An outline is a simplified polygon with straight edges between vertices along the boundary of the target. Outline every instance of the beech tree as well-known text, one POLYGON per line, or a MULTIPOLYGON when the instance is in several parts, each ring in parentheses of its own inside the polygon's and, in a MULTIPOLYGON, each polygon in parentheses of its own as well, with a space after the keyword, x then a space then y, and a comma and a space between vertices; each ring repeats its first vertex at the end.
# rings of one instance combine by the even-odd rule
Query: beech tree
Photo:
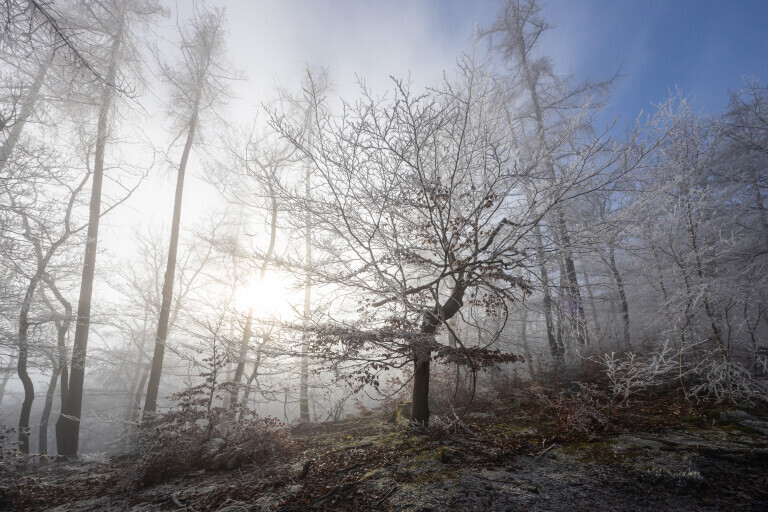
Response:
POLYGON ((346 359, 376 361, 358 370, 360 382, 377 385, 376 370, 402 366, 407 360, 413 363, 413 421, 426 424, 429 420, 430 363, 434 357, 467 360, 474 354, 495 360, 516 361, 517 356, 464 346, 459 338, 455 349, 437 342, 435 336, 469 299, 486 305, 489 311, 529 290, 529 283, 518 276, 526 262, 525 249, 518 243, 532 226, 530 209, 519 189, 524 178, 501 136, 498 113, 491 107, 486 69, 467 58, 463 62, 456 81, 446 81, 439 91, 416 94, 406 82, 396 81, 393 100, 379 100, 363 89, 363 99, 353 105, 346 105, 343 117, 331 118, 319 98, 309 89, 307 103, 312 105, 312 139, 303 125, 273 111, 272 126, 313 162, 313 197, 305 206, 312 216, 314 245, 335 258, 335 264, 312 265, 313 281, 338 287, 341 298, 352 292, 359 300, 358 319, 331 318, 315 332, 316 352, 340 350, 346 359))

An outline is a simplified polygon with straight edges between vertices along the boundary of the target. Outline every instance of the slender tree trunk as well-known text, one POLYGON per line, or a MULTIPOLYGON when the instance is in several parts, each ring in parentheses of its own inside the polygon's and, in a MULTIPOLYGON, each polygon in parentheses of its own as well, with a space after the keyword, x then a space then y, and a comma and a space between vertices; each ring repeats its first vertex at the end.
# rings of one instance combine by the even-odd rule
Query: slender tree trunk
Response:
POLYGON ((589 277, 589 273, 582 267, 582 275, 590 306, 592 311, 594 326, 594 333, 596 336, 600 350, 602 350, 602 337, 599 319, 598 311, 592 286, 589 277))
POLYGON ((193 143, 198 121, 199 99, 200 92, 198 89, 189 123, 189 128, 178 171, 172 223, 170 244, 162 294, 162 301, 155 346, 144 408, 144 414, 154 414, 156 410, 165 349, 169 327, 169 321, 175 276, 184 181, 186 168, 193 143))
POLYGON ((26 123, 33 111, 38 98, 46 74, 51 64, 53 56, 51 51, 46 61, 41 65, 29 90, 25 96, 18 116, 11 128, 10 132, 8 136, 0 147, 0 172, 4 171, 11 155, 20 138, 26 123))
MULTIPOLYGON (((519 35, 517 42, 522 70, 523 79, 530 95, 537 126, 537 133, 539 142, 545 153, 545 164, 552 181, 552 186, 556 184, 554 164, 552 157, 549 153, 549 146, 546 136, 544 117, 537 88, 537 74, 530 66, 527 55, 528 50, 523 35, 523 27, 519 25, 520 20, 516 17, 518 25, 515 33, 519 35)), ((573 258, 571 251, 571 242, 562 208, 556 208, 557 229, 565 262, 566 272, 569 284, 571 299, 575 310, 574 323, 578 338, 582 344, 587 345, 589 340, 585 322, 584 311, 573 258)))
POLYGON ((523 307, 521 318, 521 338, 528 368, 529 374, 529 379, 533 382, 535 375, 532 353, 530 351, 530 346, 527 334, 527 329, 528 309, 523 307))
POLYGON ((48 429, 48 425, 58 378, 60 374, 60 367, 56 366, 56 362, 54 362, 54 368, 50 380, 48 388, 46 392, 45 403, 41 416, 39 427, 39 453, 44 454, 48 453, 47 439, 48 429))
POLYGON ((704 281, 703 268, 699 252, 695 226, 693 220, 691 211, 690 198, 686 192, 686 214, 687 224, 691 245, 693 255, 700 286, 702 287, 702 299, 706 313, 710 322, 710 326, 715 341, 719 350, 726 361, 730 361, 730 354, 724 346, 721 335, 713 314, 708 295, 704 281))
POLYGON ((4 397, 6 387, 11 375, 13 366, 15 364, 13 356, 9 361, 9 366, 3 370, 3 377, 0 383, 0 405, 4 397))
POLYGON ((23 386, 24 396, 18 425, 19 425, 18 439, 19 443, 18 449, 23 453, 29 453, 29 421, 32 404, 34 400, 34 385, 27 371, 28 352, 29 348, 28 346, 29 312, 36 287, 39 281, 39 276, 37 275, 30 280, 25 293, 19 316, 18 337, 18 350, 17 371, 23 386))
POLYGON ((148 324, 149 320, 149 307, 145 305, 142 325, 141 338, 141 343, 138 348, 138 355, 136 363, 136 374, 128 394, 132 400, 126 409, 124 417, 126 423, 130 424, 134 421, 133 414, 134 402, 133 400, 136 396, 138 390, 140 397, 143 392, 144 383, 141 378, 143 372, 139 371, 145 367, 144 363, 148 324))
POLYGON ((538 222, 534 227, 534 234, 537 246, 537 260, 539 267, 544 297, 543 304, 547 337, 551 355, 554 361, 556 366, 560 366, 564 357, 564 351, 562 339, 556 336, 556 332, 554 324, 552 309, 553 304, 549 281, 548 272, 546 266, 546 257, 544 249, 542 233, 538 222))
POLYGON ((252 307, 250 307, 247 316, 237 362, 233 379, 233 388, 230 393, 230 402, 229 406, 232 407, 239 403, 238 399, 240 382, 244 373, 249 345, 252 334, 252 325, 254 312, 252 307))
MULTIPOLYGON (((310 417, 308 395, 308 389, 309 365, 308 361, 309 331, 311 316, 311 281, 310 272, 312 261, 311 228, 311 218, 310 209, 307 207, 305 227, 305 254, 306 274, 304 290, 303 321, 304 332, 302 336, 300 370, 300 394, 299 398, 300 412, 300 422, 310 422, 310 417)), ((305 173, 305 196, 308 206, 310 201, 311 189, 311 159, 307 158, 305 173)), ((311 148, 311 139, 312 135, 311 124, 310 123, 309 132, 309 145, 311 148)))
POLYGON ((665 284, 663 271, 662 269, 661 262, 656 245, 649 235, 649 242, 654 258, 661 293, 665 311, 670 328, 674 324, 670 301, 665 284))
MULTIPOLYGON (((234 383, 230 405, 233 406, 238 403, 239 386, 243 376, 245 368, 250 340, 252 336, 252 327, 254 315, 253 307, 250 307, 248 313, 245 326, 234 377, 234 383)), ((277 199, 272 178, 268 173, 268 170, 264 169, 266 175, 267 185, 271 203, 270 239, 268 248, 260 270, 259 281, 264 282, 267 270, 273 254, 276 242, 276 238, 278 209, 277 199)), ((247 406, 247 401, 241 405, 247 406)))
MULTIPOLYGON (((45 404, 41 416, 39 430, 39 453, 48 453, 47 438, 49 420, 58 377, 61 376, 61 407, 63 407, 67 389, 67 362, 66 339, 70 328, 72 316, 72 306, 61 294, 50 275, 46 280, 48 286, 64 309, 64 315, 54 320, 57 333, 57 356, 52 360, 53 370, 46 394, 45 404)), ((51 311, 56 316, 56 311, 43 293, 44 300, 51 311)))
MULTIPOLYGON (((28 315, 32 298, 40 276, 36 276, 29 284, 20 315, 19 328, 17 370, 24 389, 24 400, 22 406, 19 423, 19 449, 24 453, 29 453, 29 418, 34 397, 34 385, 27 371, 28 347, 27 336, 29 324, 28 315)), ((45 76, 52 60, 53 52, 51 52, 46 61, 40 68, 29 90, 25 96, 19 115, 12 127, 8 136, 0 147, 0 172, 4 171, 15 147, 18 142, 24 127, 34 108, 45 76)), ((10 374, 6 374, 3 381, 1 399, 10 374)))
POLYGON ((143 395, 143 391, 146 385, 151 366, 150 363, 143 365, 138 385, 132 397, 132 404, 129 418, 131 423, 134 424, 138 423, 140 418, 141 404, 141 400, 143 395))
POLYGON ((588 345, 589 339, 585 317, 583 302, 576 272, 574 260, 571 251, 571 243, 564 214, 562 208, 558 208, 557 216, 559 236, 568 285, 568 289, 570 297, 570 304, 572 312, 571 317, 573 326, 576 332, 577 338, 583 345, 588 345))
POLYGON ((109 84, 115 83, 118 64, 118 54, 122 41, 123 21, 121 21, 112 42, 110 61, 99 110, 92 189, 89 210, 89 220, 81 284, 78 305, 76 325, 73 346, 71 370, 67 392, 67 398, 62 404, 62 409, 56 425, 57 447, 59 455, 76 457, 78 452, 84 378, 91 309, 91 303, 95 270, 104 168, 104 158, 106 149, 110 114, 115 88, 109 84))
POLYGON ((615 250, 613 244, 609 244, 609 265, 615 281, 618 290, 621 306, 623 322, 623 332, 625 349, 632 350, 630 331, 630 321, 628 303, 623 281, 616 264, 615 259, 615 250))
POLYGON ((256 360, 252 371, 246 383, 242 399, 241 400, 241 408, 240 419, 243 419, 243 413, 247 410, 252 384, 258 376, 261 360, 262 352, 261 348, 269 342, 269 338, 265 337, 261 344, 258 347, 256 353, 256 360))
MULTIPOLYGON (((570 348, 567 337, 563 336, 563 332, 567 319, 572 328, 575 332, 575 325, 572 316, 572 311, 568 308, 563 306, 569 304, 567 297, 568 284, 566 282, 566 272, 563 258, 561 253, 558 253, 559 275, 557 314, 557 323, 558 329, 557 334, 557 338, 562 340, 564 352, 568 352, 570 348)), ((559 240, 555 243, 560 246, 559 240)))

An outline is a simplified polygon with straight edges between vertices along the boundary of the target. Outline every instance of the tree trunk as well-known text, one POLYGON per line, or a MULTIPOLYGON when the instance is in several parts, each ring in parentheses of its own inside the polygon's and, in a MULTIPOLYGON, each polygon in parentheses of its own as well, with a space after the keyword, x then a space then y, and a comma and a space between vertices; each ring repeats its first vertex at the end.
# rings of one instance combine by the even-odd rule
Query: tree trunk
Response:
POLYGON ((552 310, 552 304, 553 304, 550 287, 548 273, 546 266, 546 257, 543 244, 543 239, 540 227, 538 223, 534 227, 534 231, 537 247, 537 257, 544 296, 543 300, 543 304, 547 337, 551 355, 557 366, 563 361, 564 355, 564 349, 562 339, 556 336, 552 310))
MULTIPOLYGON (((244 374, 248 350, 252 333, 252 328, 254 313, 252 305, 249 309, 244 328, 243 337, 238 358, 238 363, 235 371, 233 388, 230 405, 233 407, 238 403, 238 399, 240 382, 244 374)), ((271 206, 270 237, 269 245, 260 270, 259 279, 262 283, 266 276, 266 272, 274 251, 276 240, 277 221, 278 209, 277 199, 272 180, 268 170, 264 169, 268 190, 270 196, 271 206)), ((247 399, 241 404, 245 407, 247 404, 247 399)), ((249 379, 249 386, 252 379, 249 379)))
POLYGON ((49 419, 58 378, 61 372, 60 367, 55 366, 51 376, 45 399, 45 404, 41 416, 39 427, 39 453, 44 454, 48 453, 47 439, 49 419))
POLYGON ((414 382, 412 394, 412 409, 411 420, 417 424, 428 425, 430 413, 429 406, 430 365, 430 361, 431 355, 427 352, 425 360, 420 360, 418 357, 414 359, 414 374, 413 378, 414 382))
POLYGON ((200 91, 198 90, 190 120, 188 133, 178 171, 172 223, 170 244, 162 294, 162 301, 155 346, 144 408, 144 414, 154 414, 156 411, 160 380, 162 371, 165 348, 169 326, 169 322, 175 275, 181 212, 185 171, 197 127, 200 91))
POLYGON ((701 288, 701 294, 704 307, 709 320, 714 339, 720 352, 726 361, 730 361, 730 352, 724 347, 721 335, 713 314, 707 291, 707 287, 704 281, 704 276, 703 267, 699 252, 696 231, 696 227, 693 221, 690 200, 690 196, 686 189, 686 215, 688 231, 697 274, 701 288))
MULTIPOLYGON (((431 354, 429 350, 423 351, 418 347, 414 347, 414 369, 412 399, 412 408, 411 421, 428 427, 430 413, 429 406, 430 364, 431 354)), ((421 335, 433 335, 441 324, 453 318, 463 305, 463 298, 466 288, 466 284, 463 280, 463 276, 460 275, 454 290, 442 306, 438 305, 431 311, 426 313, 420 331, 421 335)))
POLYGON ((535 372, 533 362, 533 357, 530 351, 530 347, 527 335, 528 308, 523 308, 521 316, 521 338, 528 368, 530 381, 532 382, 535 377, 535 372))
POLYGON ((11 375, 14 362, 12 357, 9 361, 9 366, 3 369, 3 377, 0 383, 0 405, 4 397, 6 387, 11 375))
POLYGON ((0 147, 0 173, 4 170, 13 151, 20 137, 24 127, 33 110, 38 98, 42 84, 53 59, 53 52, 50 53, 46 61, 41 66, 29 90, 24 99, 19 115, 12 126, 8 136, 0 147))
POLYGON ((558 208, 557 216, 559 236, 568 285, 568 289, 570 297, 570 308, 572 312, 571 316, 573 327, 576 332, 577 338, 582 345, 588 345, 589 339, 582 299, 571 248, 570 236, 568 232, 564 214, 562 208, 558 208))
POLYGON ((248 407, 248 401, 250 396, 251 386, 257 377, 261 361, 261 348, 268 342, 269 338, 267 336, 257 348, 256 359, 253 370, 246 383, 242 399, 241 400, 241 408, 240 419, 242 419, 244 413, 248 407))
POLYGON ((143 366, 138 385, 132 398, 132 404, 129 418, 131 423, 134 424, 138 423, 140 418, 141 404, 141 400, 150 370, 151 364, 147 364, 143 366))
POLYGON ((123 20, 118 24, 118 30, 112 42, 109 66, 99 111, 93 173, 93 182, 89 210, 89 220, 75 331, 72 356, 71 370, 67 392, 67 398, 62 404, 62 409, 56 425, 57 447, 59 455, 76 457, 78 452, 80 424, 86 357, 91 311, 91 305, 97 250, 99 223, 101 212, 101 201, 104 167, 104 159, 107 142, 110 112, 115 91, 113 85, 116 79, 118 62, 118 53, 122 42, 123 20))
POLYGON ((615 250, 613 244, 609 244, 609 265, 618 289, 621 306, 623 322, 623 327, 624 345, 625 349, 632 350, 630 331, 630 321, 628 303, 623 281, 616 264, 615 259, 615 250))
POLYGON ((589 275, 586 269, 582 268, 582 275, 590 306, 592 310, 594 325, 594 332, 598 341, 599 349, 602 350, 602 337, 598 311, 592 286, 590 282, 589 275))
POLYGON ((234 384, 230 393, 230 407, 234 407, 238 403, 239 390, 240 382, 244 373, 246 362, 248 349, 252 332, 253 313, 254 315, 253 307, 250 306, 244 327, 243 336, 238 356, 237 363, 232 383, 234 384))
MULTIPOLYGON (((311 229, 311 216, 309 206, 311 191, 311 157, 306 159, 305 178, 305 200, 308 206, 306 214, 305 231, 305 256, 306 272, 304 292, 303 317, 303 323, 304 331, 302 336, 300 370, 300 394, 299 398, 300 422, 310 422, 310 417, 308 395, 308 380, 309 374, 308 367, 309 329, 311 317, 311 281, 310 272, 312 260, 311 229)), ((312 142, 311 111, 307 122, 308 136, 307 145, 311 148, 312 142)))
MULTIPOLYGON (((555 174, 554 163, 549 152, 549 147, 546 136, 544 117, 536 84, 538 75, 532 70, 527 57, 528 48, 523 36, 523 28, 520 24, 520 19, 516 18, 518 23, 517 30, 518 37, 517 44, 519 48, 523 79, 530 95, 537 125, 537 135, 541 146, 544 150, 546 168, 552 180, 553 187, 557 182, 555 174)), ((572 304, 575 310, 574 323, 578 338, 582 344, 588 345, 588 336, 581 297, 573 257, 570 250, 571 244, 562 208, 556 208, 557 229, 559 233, 560 245, 564 257, 572 304)))
POLYGON ((19 444, 18 448, 23 453, 29 453, 29 421, 32 404, 34 400, 34 385, 27 371, 28 349, 28 331, 30 323, 28 317, 34 293, 40 277, 36 274, 30 281, 27 287, 19 315, 18 338, 18 350, 17 371, 23 386, 24 392, 24 396, 18 426, 19 424, 18 440, 19 444))

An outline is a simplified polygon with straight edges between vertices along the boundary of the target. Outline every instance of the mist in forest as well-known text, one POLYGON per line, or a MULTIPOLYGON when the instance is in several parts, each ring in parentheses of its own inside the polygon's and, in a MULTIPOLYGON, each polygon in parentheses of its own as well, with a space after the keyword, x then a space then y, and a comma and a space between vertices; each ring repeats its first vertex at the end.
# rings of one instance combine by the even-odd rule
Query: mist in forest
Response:
MULTIPOLYGON (((126 467, 102 482, 121 491, 150 487, 192 471, 273 471, 289 489, 253 510, 412 510, 401 481, 347 498, 356 471, 390 467, 395 458, 374 450, 341 460, 327 458, 364 431, 403 438, 398 454, 415 436, 436 449, 438 464, 488 464, 522 449, 535 462, 572 443, 683 424, 748 433, 755 450, 765 450, 768 361, 768 63, 768 7, 760 3, 674 2, 663 4, 552 1, 288 2, 121 0, 4 0, 0 10, 0 470, 35 487, 38 468, 126 467), (321 442, 322 432, 347 436, 321 442)), ((0 509, 47 509, 45 486, 25 496, 15 484, 1 488, 0 509)), ((251 503, 230 493, 184 503, 176 491, 174 506, 217 511, 227 502, 251 503)), ((472 509, 468 502, 452 501, 453 510, 472 509)))

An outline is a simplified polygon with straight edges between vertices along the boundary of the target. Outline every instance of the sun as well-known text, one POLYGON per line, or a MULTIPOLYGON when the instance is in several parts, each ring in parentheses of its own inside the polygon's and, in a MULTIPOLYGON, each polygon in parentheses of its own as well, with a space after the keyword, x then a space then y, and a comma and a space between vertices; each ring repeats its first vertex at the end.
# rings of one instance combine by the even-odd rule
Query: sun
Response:
POLYGON ((252 307, 256 317, 280 317, 285 315, 290 309, 288 302, 289 290, 287 282, 274 273, 269 273, 261 280, 255 279, 248 284, 239 288, 235 293, 235 308, 240 311, 249 311, 252 307))

